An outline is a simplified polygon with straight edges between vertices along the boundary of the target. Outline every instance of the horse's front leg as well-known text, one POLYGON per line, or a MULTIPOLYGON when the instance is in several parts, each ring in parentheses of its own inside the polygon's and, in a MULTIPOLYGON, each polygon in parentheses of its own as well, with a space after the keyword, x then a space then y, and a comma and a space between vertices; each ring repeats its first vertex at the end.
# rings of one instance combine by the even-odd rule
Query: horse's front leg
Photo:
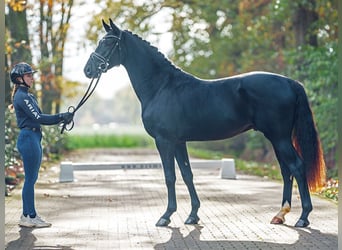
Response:
POLYGON ((156 140, 156 145, 160 155, 163 167, 165 179, 166 184, 168 193, 168 203, 166 212, 163 214, 156 224, 156 226, 167 226, 171 222, 170 218, 172 214, 176 211, 177 207, 176 199, 175 184, 176 179, 174 158, 175 154, 175 148, 173 144, 165 140, 156 140))
POLYGON ((193 176, 188 156, 186 145, 185 143, 181 143, 183 144, 178 144, 176 147, 176 153, 175 155, 176 159, 181 171, 182 177, 188 189, 191 199, 191 204, 192 208, 191 212, 189 216, 185 222, 185 224, 197 224, 199 220, 199 218, 197 214, 200 206, 200 202, 194 186, 193 180, 193 176))

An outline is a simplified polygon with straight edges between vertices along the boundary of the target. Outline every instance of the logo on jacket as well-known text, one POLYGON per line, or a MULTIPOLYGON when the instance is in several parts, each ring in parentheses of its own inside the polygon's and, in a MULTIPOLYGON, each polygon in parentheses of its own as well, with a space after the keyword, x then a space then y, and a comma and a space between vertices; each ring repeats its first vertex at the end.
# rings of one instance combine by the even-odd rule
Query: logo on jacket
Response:
POLYGON ((24 101, 27 106, 36 119, 39 119, 40 117, 39 113, 38 113, 31 103, 28 101, 30 100, 24 99, 24 101))

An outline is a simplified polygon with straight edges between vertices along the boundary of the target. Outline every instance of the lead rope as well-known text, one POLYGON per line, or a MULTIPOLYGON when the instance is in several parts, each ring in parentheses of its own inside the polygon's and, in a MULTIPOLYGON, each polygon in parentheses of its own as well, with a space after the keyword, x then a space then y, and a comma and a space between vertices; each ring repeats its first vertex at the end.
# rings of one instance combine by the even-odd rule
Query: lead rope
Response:
MULTIPOLYGON (((99 72, 99 75, 94 85, 93 85, 95 77, 94 79, 93 77, 85 93, 81 99, 76 107, 74 106, 70 106, 68 107, 68 111, 70 114, 71 112, 74 118, 74 116, 75 112, 87 101, 92 94, 96 88, 100 79, 102 72, 99 72)), ((64 130, 65 130, 69 131, 73 129, 74 125, 74 120, 72 119, 70 123, 66 124, 65 122, 62 122, 61 134, 63 134, 64 130), (72 124, 69 127, 68 126, 67 128, 68 124, 72 124)))

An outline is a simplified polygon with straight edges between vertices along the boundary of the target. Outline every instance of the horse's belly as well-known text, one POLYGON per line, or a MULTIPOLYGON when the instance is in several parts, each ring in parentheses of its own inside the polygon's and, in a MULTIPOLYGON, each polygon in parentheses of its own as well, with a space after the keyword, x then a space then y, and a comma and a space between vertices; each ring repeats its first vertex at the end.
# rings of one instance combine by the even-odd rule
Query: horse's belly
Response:
POLYGON ((215 140, 219 140, 233 137, 250 129, 254 127, 251 124, 247 123, 242 125, 236 126, 227 124, 223 125, 209 126, 197 126, 190 129, 184 134, 180 137, 185 141, 200 141, 215 140))

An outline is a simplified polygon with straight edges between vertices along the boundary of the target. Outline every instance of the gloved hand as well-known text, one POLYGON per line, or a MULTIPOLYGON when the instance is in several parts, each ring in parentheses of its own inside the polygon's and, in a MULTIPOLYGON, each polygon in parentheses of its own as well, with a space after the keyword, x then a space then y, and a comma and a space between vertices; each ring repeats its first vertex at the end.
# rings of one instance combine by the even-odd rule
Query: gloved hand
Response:
POLYGON ((75 114, 70 112, 67 112, 59 114, 61 115, 61 118, 64 123, 64 124, 68 124, 72 122, 74 115, 75 114))

